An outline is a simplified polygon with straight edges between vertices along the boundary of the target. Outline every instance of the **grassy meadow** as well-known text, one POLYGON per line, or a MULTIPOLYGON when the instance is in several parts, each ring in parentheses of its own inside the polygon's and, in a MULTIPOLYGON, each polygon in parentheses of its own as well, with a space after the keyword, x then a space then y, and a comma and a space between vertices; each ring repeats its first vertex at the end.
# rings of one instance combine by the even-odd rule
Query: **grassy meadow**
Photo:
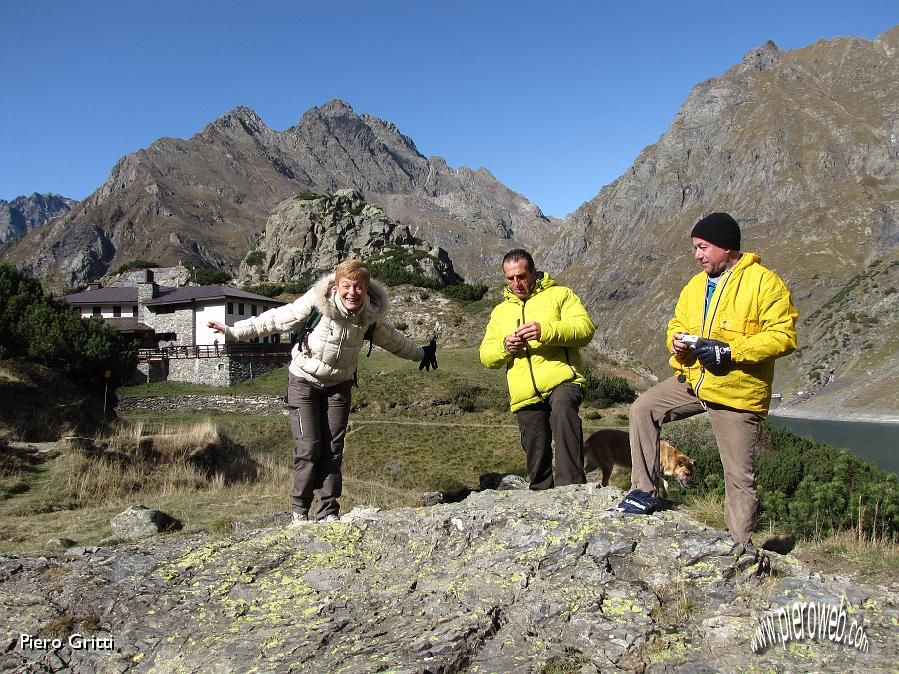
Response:
MULTIPOLYGON (((292 440, 286 416, 270 417, 199 410, 156 412, 135 411, 120 414, 121 422, 115 432, 94 439, 94 449, 63 448, 39 463, 13 454, 0 469, 0 552, 42 550, 52 538, 70 539, 81 545, 96 544, 112 535, 108 520, 129 506, 138 503, 165 511, 183 521, 187 529, 226 532, 232 523, 290 510, 292 440), (215 454, 230 457, 211 468, 195 457, 215 454)), ((514 417, 508 410, 505 372, 487 370, 480 365, 475 347, 440 350, 438 371, 420 372, 416 364, 376 350, 368 359, 362 354, 345 449, 343 512, 359 504, 387 508, 416 505, 424 492, 478 489, 480 475, 490 472, 527 474, 514 417)), ((167 381, 118 389, 118 397, 183 395, 188 394, 284 396, 288 376, 285 368, 226 389, 167 381)), ((588 404, 581 409, 587 433, 603 426, 626 426, 626 406, 599 408, 588 404)))
MULTIPOLYGON (((271 417, 197 410, 170 412, 123 412, 114 431, 94 440, 91 448, 65 447, 43 457, 13 451, 0 453, 0 553, 47 550, 49 539, 68 539, 82 546, 110 541, 109 519, 134 503, 159 508, 181 520, 187 529, 226 534, 233 524, 290 510, 292 440, 286 416, 271 417)), ((417 505, 423 493, 478 489, 480 475, 490 472, 527 474, 514 417, 508 410, 505 372, 483 369, 473 346, 440 350, 437 371, 420 372, 415 364, 378 351, 361 358, 345 449, 343 513, 360 504, 389 508, 417 505)), ((759 543, 769 534, 798 534, 797 555, 816 566, 887 579, 899 571, 895 478, 886 479, 844 452, 802 439, 781 429, 769 429, 759 466, 763 510, 759 525, 759 543), (841 495, 848 477, 862 486, 865 501, 853 506, 859 490, 841 495), (803 532, 800 522, 813 522, 815 527, 803 532)), ((696 488, 682 494, 675 489, 670 497, 706 524, 723 529, 723 487, 714 436, 706 419, 697 418, 664 426, 663 436, 696 460, 696 488)), ((118 389, 118 397, 196 394, 285 396, 287 376, 285 368, 226 389, 167 382, 118 389)), ((581 407, 585 435, 604 427, 627 427, 628 404, 604 407, 588 402, 581 407)), ((616 467, 611 484, 627 489, 630 471, 616 467)), ((595 374, 617 372, 596 361, 590 367, 595 374)))

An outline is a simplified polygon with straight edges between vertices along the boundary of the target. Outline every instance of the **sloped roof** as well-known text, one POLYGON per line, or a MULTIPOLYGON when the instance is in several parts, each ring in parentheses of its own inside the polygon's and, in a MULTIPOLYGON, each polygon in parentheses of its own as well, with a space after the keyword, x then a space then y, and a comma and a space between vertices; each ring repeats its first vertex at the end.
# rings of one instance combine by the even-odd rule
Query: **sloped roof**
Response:
POLYGON ((110 304, 123 303, 137 304, 138 300, 138 287, 121 287, 111 286, 74 293, 66 296, 65 298, 68 303, 73 305, 86 304, 110 304))
POLYGON ((146 306, 186 303, 218 299, 227 300, 253 301, 273 305, 284 305, 284 302, 228 286, 214 285, 207 286, 188 286, 176 288, 160 288, 160 295, 145 302, 146 306))
POLYGON ((114 327, 120 332, 126 333, 137 332, 144 332, 155 333, 154 329, 144 323, 140 322, 138 318, 132 317, 119 317, 115 318, 103 318, 105 322, 114 327))
MULTIPOLYGON (((284 302, 228 286, 210 285, 208 286, 192 286, 178 287, 158 286, 158 296, 145 302, 147 306, 187 303, 203 300, 224 300, 253 301, 276 306, 285 304, 284 302)), ((112 286, 91 290, 86 290, 68 295, 64 298, 71 305, 125 304, 138 304, 138 289, 135 285, 130 287, 112 286)))

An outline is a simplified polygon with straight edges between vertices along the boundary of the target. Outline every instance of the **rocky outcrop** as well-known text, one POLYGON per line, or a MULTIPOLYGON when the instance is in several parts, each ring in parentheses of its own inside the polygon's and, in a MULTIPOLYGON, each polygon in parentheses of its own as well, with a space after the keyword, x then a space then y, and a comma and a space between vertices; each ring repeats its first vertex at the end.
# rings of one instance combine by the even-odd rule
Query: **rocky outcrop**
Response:
POLYGON ((409 258, 409 271, 435 281, 442 285, 461 282, 446 252, 414 236, 409 228, 388 218, 382 209, 368 204, 357 190, 339 190, 333 195, 302 194, 284 201, 273 210, 257 248, 241 264, 239 278, 241 283, 288 282, 304 277, 315 278, 334 269, 338 263, 350 257, 360 258, 370 263, 384 260, 394 253, 409 258))
POLYGON ((17 197, 11 202, 0 199, 0 245, 17 239, 33 229, 41 226, 53 219, 68 212, 76 205, 77 201, 54 194, 43 194, 33 193, 30 197, 23 196, 17 197))
POLYGON ((359 190, 367 201, 382 208, 390 218, 408 224, 415 235, 449 251, 462 276, 477 278, 516 242, 532 242, 549 232, 552 225, 536 206, 503 185, 485 169, 451 168, 439 157, 423 157, 412 142, 391 123, 354 112, 344 101, 335 100, 306 112, 297 125, 282 132, 269 129, 251 109, 237 107, 188 140, 162 138, 144 150, 125 156, 112 168, 108 180, 65 217, 1 252, 5 259, 56 285, 78 285, 132 259, 148 259, 171 265, 183 259, 234 272, 257 240, 273 207, 302 191, 324 194, 347 188, 359 190), (85 248, 84 241, 102 239, 104 245, 85 248))
MULTIPOLYGON (((681 287, 699 269, 690 256, 689 230, 700 217, 714 211, 728 211, 742 224, 744 249, 760 253, 762 262, 782 275, 791 288, 801 314, 807 316, 830 301, 873 260, 889 258, 899 243, 899 26, 872 41, 855 38, 839 38, 784 52, 770 42, 747 53, 742 62, 721 75, 696 86, 659 142, 644 149, 629 170, 567 218, 559 239, 550 240, 540 253, 547 267, 565 268, 561 279, 572 284, 586 301, 604 337, 640 356, 659 372, 665 372, 664 330, 681 287)), ((783 377, 800 383, 817 365, 792 357, 780 362, 781 370, 809 369, 783 377)), ((898 363, 895 320, 887 329, 892 347, 888 359, 898 363)), ((864 377, 861 370, 846 370, 833 358, 836 376, 864 377)), ((895 387, 879 403, 896 408, 895 387)), ((877 299, 860 296, 862 314, 877 299)), ((807 344, 812 335, 800 333, 800 344, 807 344)), ((782 392, 791 398, 801 386, 782 392)))
POLYGON ((153 545, 71 549, 50 557, 0 557, 0 592, 9 642, 0 660, 3 670, 53 671, 336 672, 756 671, 887 672, 897 660, 895 591, 857 586, 844 579, 811 574, 789 558, 770 558, 676 512, 636 518, 607 510, 622 495, 619 490, 576 486, 544 492, 483 490, 458 503, 383 512, 359 508, 335 523, 298 528, 249 528, 226 538, 195 534, 166 536, 153 545), (867 653, 824 638, 751 650, 759 621, 798 601, 840 606, 840 601, 868 639, 867 653), (33 639, 55 637, 59 644, 34 648, 33 639))

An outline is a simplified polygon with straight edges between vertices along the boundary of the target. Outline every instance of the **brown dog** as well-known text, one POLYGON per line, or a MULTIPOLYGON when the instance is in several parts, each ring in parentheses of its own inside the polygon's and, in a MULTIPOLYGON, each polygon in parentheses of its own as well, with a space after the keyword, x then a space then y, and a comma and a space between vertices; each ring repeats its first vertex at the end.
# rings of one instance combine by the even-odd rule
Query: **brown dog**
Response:
MULTIPOLYGON (((607 486, 615 464, 630 468, 632 465, 628 431, 616 429, 602 429, 592 434, 584 443, 584 454, 585 472, 589 472, 598 468, 602 470, 601 486, 607 486)), ((694 461, 664 440, 660 440, 660 466, 663 474, 676 479, 683 489, 691 487, 694 461)), ((663 477, 662 482, 665 493, 668 494, 668 483, 663 477)))

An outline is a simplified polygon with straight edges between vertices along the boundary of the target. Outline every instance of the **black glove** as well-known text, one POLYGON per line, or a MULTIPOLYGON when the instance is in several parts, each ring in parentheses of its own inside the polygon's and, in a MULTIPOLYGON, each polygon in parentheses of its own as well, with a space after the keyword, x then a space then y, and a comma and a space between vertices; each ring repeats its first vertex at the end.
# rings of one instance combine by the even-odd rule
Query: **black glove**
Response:
POLYGON ((429 371, 432 367, 436 370, 438 366, 436 358, 436 351, 437 347, 435 338, 433 338, 428 345, 422 347, 424 351, 424 356, 419 366, 419 370, 425 369, 429 371))
POLYGON ((718 369, 727 367, 732 362, 731 353, 731 347, 727 344, 721 341, 703 338, 699 340, 693 351, 694 355, 704 367, 712 369, 718 369))

